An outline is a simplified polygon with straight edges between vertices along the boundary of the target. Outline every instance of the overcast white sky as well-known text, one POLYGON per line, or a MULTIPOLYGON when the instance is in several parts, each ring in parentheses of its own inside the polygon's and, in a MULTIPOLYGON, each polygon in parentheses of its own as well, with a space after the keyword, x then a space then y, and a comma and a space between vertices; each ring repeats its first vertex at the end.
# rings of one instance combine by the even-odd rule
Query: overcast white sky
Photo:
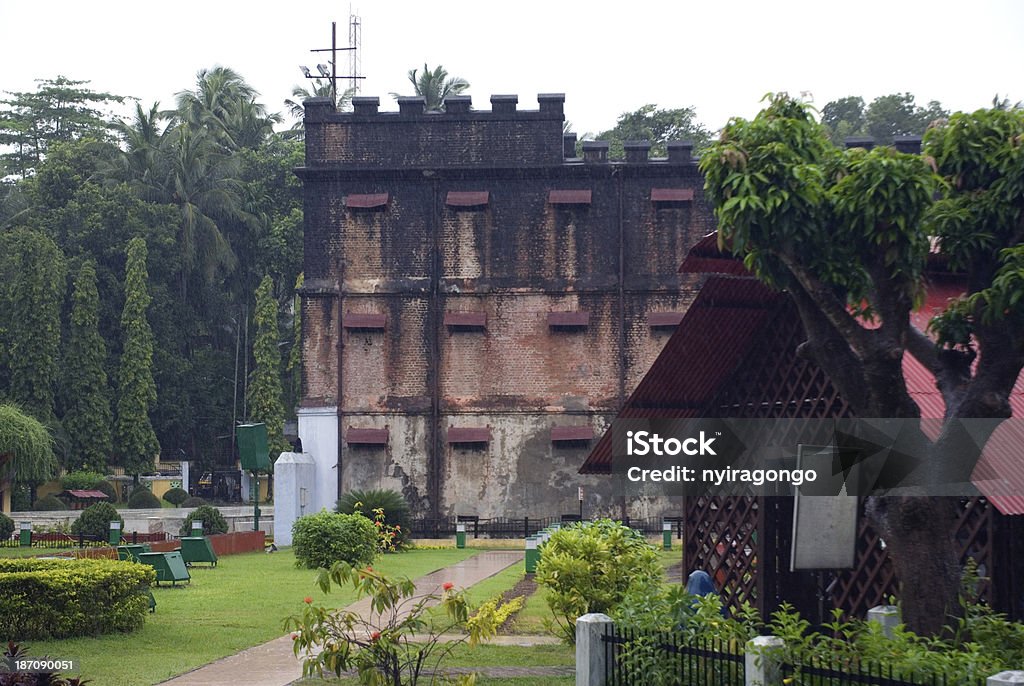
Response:
MULTIPOLYGON (((613 3, 518 0, 514 2, 464 1, 354 0, 352 10, 362 18, 362 95, 380 95, 383 109, 398 109, 388 92, 412 93, 405 76, 410 68, 439 64, 470 82, 475 107, 488 110, 491 93, 518 93, 521 109, 536 109, 536 93, 565 92, 567 117, 578 133, 610 129, 618 115, 650 102, 663 107, 695 106, 700 120, 717 129, 732 115, 751 117, 768 91, 811 92, 816 106, 851 93, 869 99, 886 93, 911 91, 922 105, 935 98, 952 110, 986 107, 996 93, 1024 101, 1024 2, 1017 0, 943 0, 753 1, 647 0, 613 3)), ((349 2, 320 0, 227 2, 207 0, 81 2, 61 0, 44 4, 0 0, 0 91, 32 90, 34 79, 63 75, 92 82, 93 88, 171 105, 175 92, 192 87, 198 69, 219 64, 232 67, 259 90, 272 111, 282 111, 293 86, 303 82, 297 65, 326 61, 309 53, 310 48, 330 47, 330 21, 338 21, 339 45, 347 45, 349 2)))

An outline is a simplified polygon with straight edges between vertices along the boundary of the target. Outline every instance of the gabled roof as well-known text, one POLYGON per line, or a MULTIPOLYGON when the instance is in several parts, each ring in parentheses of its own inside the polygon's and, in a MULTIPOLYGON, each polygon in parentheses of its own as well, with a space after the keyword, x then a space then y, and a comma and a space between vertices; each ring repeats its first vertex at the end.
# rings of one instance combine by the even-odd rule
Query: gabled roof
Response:
MULTIPOLYGON (((688 311, 657 359, 620 411, 616 418, 695 417, 706 411, 718 388, 753 353, 769 327, 779 325, 773 314, 785 296, 772 291, 749 275, 738 260, 719 250, 715 233, 700 240, 691 250, 679 271, 711 273, 688 311)), ((1004 422, 990 438, 973 473, 972 481, 999 511, 1008 515, 1024 514, 1024 421, 1004 422)), ((903 366, 909 393, 921 409, 922 417, 942 419, 945 406, 932 374, 909 354, 904 356, 903 366)), ((925 305, 911 316, 913 324, 924 331, 931 316, 945 308, 950 299, 962 293, 961 285, 950 279, 935 279, 928 289, 925 305)), ((580 469, 580 473, 609 473, 611 469, 611 430, 604 433, 580 469)), ((1010 398, 1014 418, 1024 417, 1024 376, 1018 379, 1010 398)))

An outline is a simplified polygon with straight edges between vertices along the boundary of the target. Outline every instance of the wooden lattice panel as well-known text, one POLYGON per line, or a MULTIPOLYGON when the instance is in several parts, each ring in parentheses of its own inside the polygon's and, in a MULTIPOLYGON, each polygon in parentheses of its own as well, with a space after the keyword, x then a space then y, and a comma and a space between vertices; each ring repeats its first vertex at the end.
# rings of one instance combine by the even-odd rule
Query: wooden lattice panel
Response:
POLYGON ((758 499, 753 497, 736 497, 705 496, 689 498, 685 524, 685 565, 687 570, 704 570, 711 576, 720 592, 723 604, 735 610, 745 601, 758 607, 759 597, 756 574, 759 555, 758 542, 765 537, 758 535, 759 511, 758 499))

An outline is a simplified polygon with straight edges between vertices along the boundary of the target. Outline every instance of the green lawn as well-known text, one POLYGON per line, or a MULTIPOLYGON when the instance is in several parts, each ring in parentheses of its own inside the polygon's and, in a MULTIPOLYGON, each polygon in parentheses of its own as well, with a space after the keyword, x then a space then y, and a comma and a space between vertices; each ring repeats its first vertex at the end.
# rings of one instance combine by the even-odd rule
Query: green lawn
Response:
POLYGON ((55 555, 78 550, 77 545, 76 547, 56 548, 30 547, 4 547, 0 548, 0 557, 27 557, 36 556, 41 557, 49 555, 55 555))
MULTIPOLYGON (((312 596, 316 602, 329 606, 343 606, 356 599, 351 591, 334 589, 330 595, 323 594, 314 584, 315 571, 295 568, 292 551, 285 549, 273 554, 255 553, 222 557, 216 568, 193 568, 191 585, 156 588, 157 612, 147 617, 145 626, 137 632, 89 638, 26 642, 32 655, 78 659, 82 676, 104 686, 136 686, 155 683, 249 647, 283 635, 283 621, 289 615, 301 611, 304 596, 312 596)), ((447 549, 443 550, 413 550, 405 553, 378 557, 373 567, 390 574, 417 577, 455 563, 480 551, 447 549)))

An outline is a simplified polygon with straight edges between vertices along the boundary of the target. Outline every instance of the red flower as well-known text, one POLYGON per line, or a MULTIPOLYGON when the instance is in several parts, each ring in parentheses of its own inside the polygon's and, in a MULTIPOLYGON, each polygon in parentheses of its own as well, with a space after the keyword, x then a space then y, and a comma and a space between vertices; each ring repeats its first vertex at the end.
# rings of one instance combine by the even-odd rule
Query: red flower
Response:
POLYGON ((380 637, 380 633, 379 631, 376 631, 372 632, 370 637, 372 641, 377 641, 380 637))
POLYGON ((296 633, 292 633, 291 636, 292 640, 294 641, 298 639, 298 634, 296 633))
POLYGON ((451 582, 445 582, 442 587, 445 591, 447 591, 451 590, 454 586, 455 585, 451 582))
POLYGON ((367 571, 373 571, 373 567, 368 565, 366 568, 367 571))
POLYGON ((313 601, 312 597, 308 596, 307 595, 304 599, 304 602, 307 604, 311 604, 313 601))

